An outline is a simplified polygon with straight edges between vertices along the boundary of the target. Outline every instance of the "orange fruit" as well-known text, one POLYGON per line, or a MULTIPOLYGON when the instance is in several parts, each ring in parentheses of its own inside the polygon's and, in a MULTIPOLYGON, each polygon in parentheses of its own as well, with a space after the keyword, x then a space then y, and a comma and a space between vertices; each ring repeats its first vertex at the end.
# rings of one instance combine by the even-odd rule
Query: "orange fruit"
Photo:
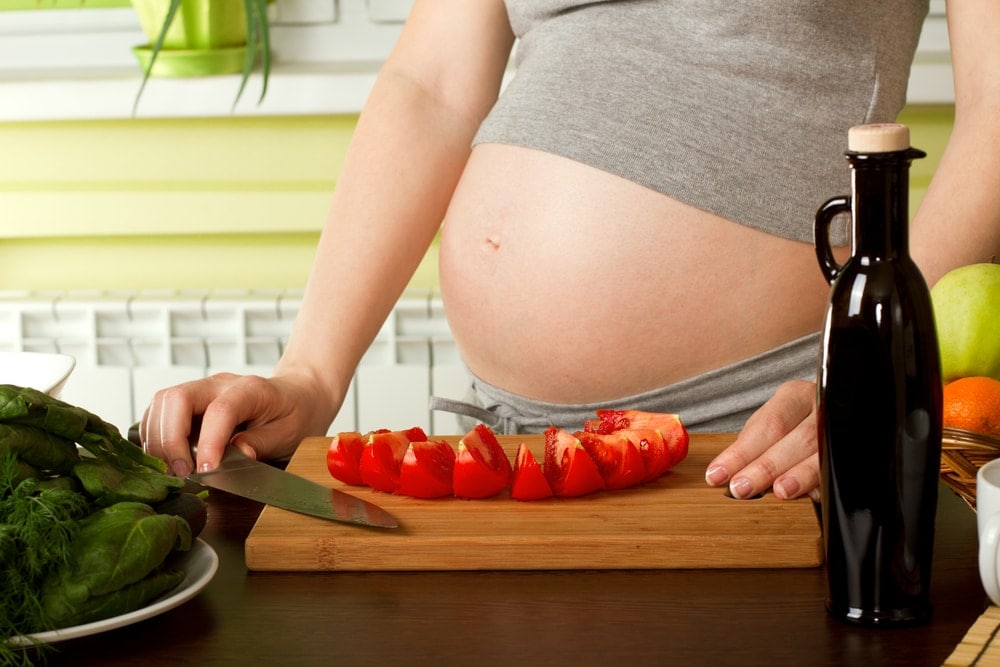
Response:
POLYGON ((974 376, 954 380, 943 387, 943 422, 944 426, 1000 436, 1000 381, 989 377, 974 376))

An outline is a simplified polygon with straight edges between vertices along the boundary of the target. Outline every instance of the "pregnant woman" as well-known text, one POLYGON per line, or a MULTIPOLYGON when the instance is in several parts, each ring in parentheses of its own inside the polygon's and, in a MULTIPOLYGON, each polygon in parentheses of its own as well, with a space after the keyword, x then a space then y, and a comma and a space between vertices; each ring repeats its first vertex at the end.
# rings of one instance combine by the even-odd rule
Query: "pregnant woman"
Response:
MULTIPOLYGON (((356 366, 439 230, 441 288, 449 324, 471 377, 469 395, 434 403, 504 432, 541 431, 550 424, 575 430, 599 406, 677 412, 691 430, 741 430, 738 440, 706 469, 707 480, 745 498, 771 487, 785 499, 817 491, 814 373, 828 285, 817 266, 811 238, 817 205, 850 189, 844 151, 850 125, 892 121, 905 103, 908 74, 928 3, 910 0, 693 2, 638 0, 416 0, 398 43, 383 69, 361 115, 340 176, 300 312, 286 350, 270 379, 223 375, 160 390, 145 413, 141 429, 146 449, 166 459, 178 474, 215 467, 228 443, 259 459, 289 455, 304 436, 324 434, 343 401, 356 366), (197 462, 186 447, 193 419, 202 416, 197 462), (502 85, 513 48, 513 76, 502 85)), ((999 141, 1000 59, 990 36, 1000 32, 1000 6, 991 0, 969 0, 948 7, 956 81, 956 126, 937 175, 913 224, 910 245, 930 284, 947 269, 1000 253, 998 152, 981 150, 999 141)))

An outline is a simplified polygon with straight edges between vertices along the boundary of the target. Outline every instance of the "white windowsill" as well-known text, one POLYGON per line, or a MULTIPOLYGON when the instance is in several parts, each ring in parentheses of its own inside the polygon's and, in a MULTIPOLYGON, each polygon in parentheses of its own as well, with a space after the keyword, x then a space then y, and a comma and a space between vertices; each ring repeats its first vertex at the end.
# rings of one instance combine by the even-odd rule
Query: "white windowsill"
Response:
MULTIPOLYGON (((258 104, 261 88, 261 77, 257 73, 251 77, 238 104, 233 107, 240 79, 238 75, 182 79, 150 78, 137 107, 135 118, 142 118, 274 115, 343 114, 359 112, 374 82, 380 63, 278 66, 272 70, 265 99, 258 104)), ((141 79, 133 69, 123 68, 76 72, 69 76, 64 72, 34 73, 31 79, 0 79, 0 121, 26 121, 120 119, 131 118, 141 79)))

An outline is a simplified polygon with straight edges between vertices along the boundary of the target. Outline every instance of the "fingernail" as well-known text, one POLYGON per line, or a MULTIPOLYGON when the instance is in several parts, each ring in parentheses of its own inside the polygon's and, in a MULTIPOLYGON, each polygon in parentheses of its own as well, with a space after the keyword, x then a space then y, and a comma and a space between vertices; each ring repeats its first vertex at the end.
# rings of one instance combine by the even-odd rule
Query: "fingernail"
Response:
POLYGON ((176 476, 183 477, 191 473, 192 472, 192 468, 189 462, 181 459, 172 461, 171 466, 173 471, 176 476))
POLYGON ((213 468, 207 463, 202 463, 199 468, 200 473, 201 472, 208 472, 212 470, 213 468))
POLYGON ((790 499, 795 497, 799 493, 800 487, 797 479, 793 478, 787 478, 782 480, 774 485, 774 490, 777 496, 782 499, 790 499))
POLYGON ((713 466, 707 469, 706 474, 706 479, 707 483, 713 486, 717 486, 726 482, 728 478, 728 475, 724 467, 717 465, 718 466, 713 466))
POLYGON ((730 492, 735 498, 744 499, 750 496, 752 492, 751 482, 746 477, 739 477, 732 480, 730 484, 730 492))

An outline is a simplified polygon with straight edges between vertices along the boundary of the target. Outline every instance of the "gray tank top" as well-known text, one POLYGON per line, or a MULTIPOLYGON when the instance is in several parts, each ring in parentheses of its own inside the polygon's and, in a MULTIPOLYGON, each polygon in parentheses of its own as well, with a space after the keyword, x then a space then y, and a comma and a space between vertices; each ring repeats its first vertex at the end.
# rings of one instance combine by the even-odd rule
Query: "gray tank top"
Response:
POLYGON ((859 123, 892 121, 904 105, 910 66, 929 0, 507 0, 508 15, 518 40, 514 75, 477 134, 476 143, 497 142, 544 150, 605 170, 717 215, 784 237, 811 243, 815 210, 829 197, 849 193, 849 172, 844 157, 848 127, 859 123))

